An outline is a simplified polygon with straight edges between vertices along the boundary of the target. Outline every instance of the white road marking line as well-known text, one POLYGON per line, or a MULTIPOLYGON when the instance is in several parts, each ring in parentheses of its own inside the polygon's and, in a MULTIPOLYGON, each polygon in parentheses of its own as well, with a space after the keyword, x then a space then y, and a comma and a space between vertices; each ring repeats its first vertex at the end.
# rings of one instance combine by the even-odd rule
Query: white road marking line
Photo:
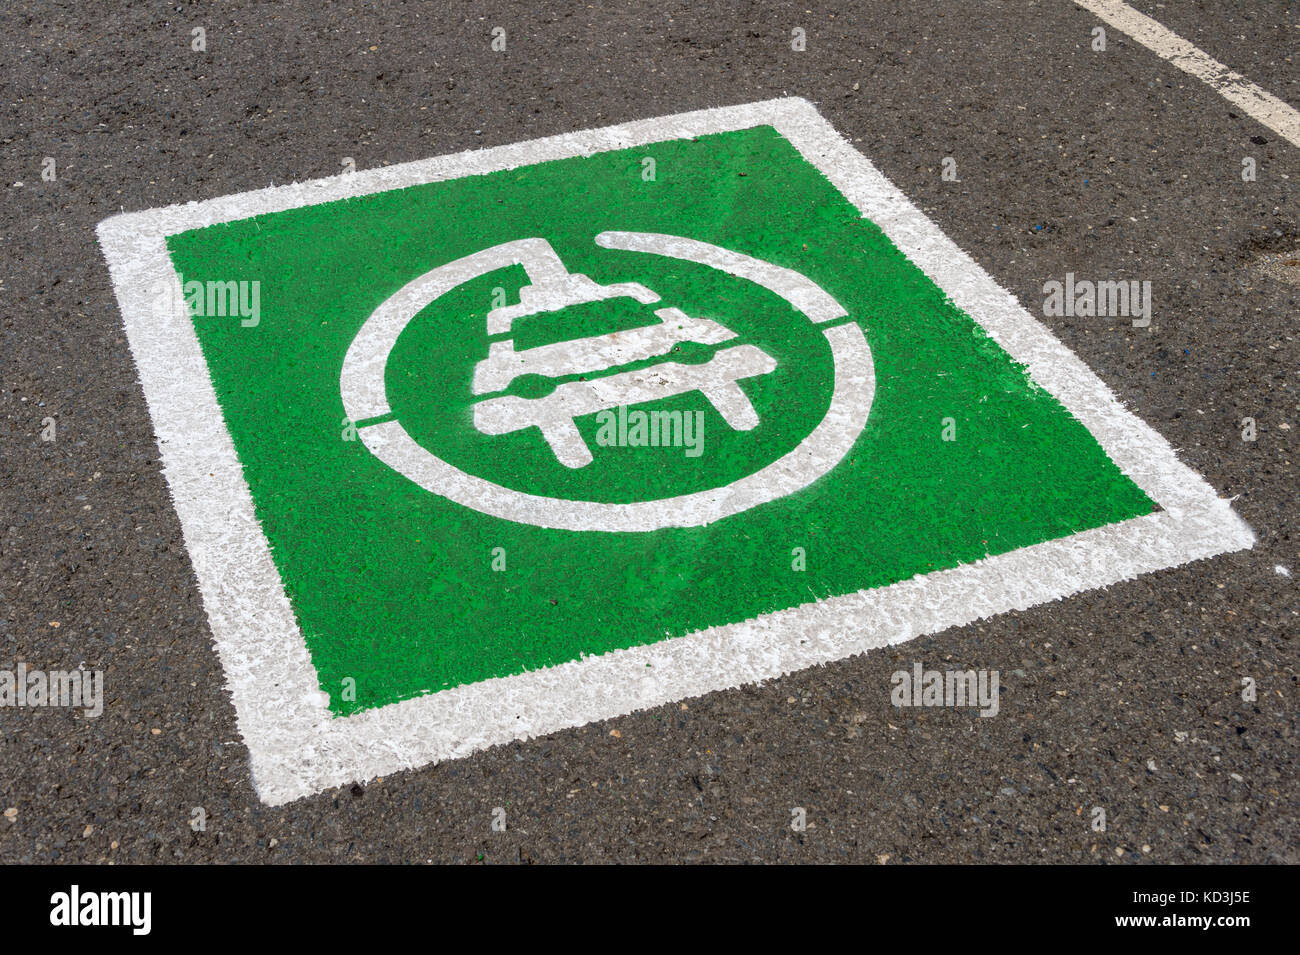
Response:
POLYGON ((1077 5, 1094 13, 1112 26, 1187 73, 1203 81, 1231 103, 1296 146, 1300 148, 1300 111, 1235 72, 1161 24, 1118 0, 1073 0, 1077 5))

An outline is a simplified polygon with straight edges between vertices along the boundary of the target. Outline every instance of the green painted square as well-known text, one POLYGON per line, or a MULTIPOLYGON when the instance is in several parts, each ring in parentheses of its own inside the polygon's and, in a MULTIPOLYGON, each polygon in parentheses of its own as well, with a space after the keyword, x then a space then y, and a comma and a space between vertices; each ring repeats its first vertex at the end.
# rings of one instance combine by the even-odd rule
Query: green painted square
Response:
MULTIPOLYGON (((248 328, 236 316, 192 318, 260 522, 333 712, 342 715, 466 683, 536 669, 893 582, 1141 515, 1156 508, 1058 401, 1041 389, 773 128, 758 127, 378 193, 190 231, 169 238, 170 255, 185 281, 260 282, 260 322, 248 328), (871 415, 852 452, 830 473, 801 491, 703 527, 628 533, 558 531, 496 519, 424 490, 387 467, 348 434, 339 387, 343 356, 363 323, 396 290, 439 265, 503 242, 545 237, 568 268, 603 284, 638 281, 664 296, 650 307, 623 298, 518 320, 512 333, 519 349, 644 325, 664 304, 716 320, 777 359, 777 370, 741 384, 761 421, 753 431, 734 432, 698 392, 667 399, 662 406, 704 413, 704 452, 693 458, 678 448, 597 447, 594 415, 577 421, 595 457, 585 469, 563 468, 536 430, 486 437, 472 427, 470 378, 490 343, 484 317, 495 304, 517 302, 525 271, 517 266, 468 281, 421 312, 396 342, 385 376, 391 408, 414 439, 463 471, 518 490, 564 498, 627 502, 720 487, 792 450, 826 413, 832 379, 828 345, 818 329, 770 292, 694 263, 596 247, 592 237, 606 230, 666 233, 698 239, 801 272, 831 294, 866 333, 878 380, 871 415), (343 698, 347 679, 355 680, 355 701, 343 698), (806 553, 806 569, 796 569, 795 547, 806 553), (505 555, 505 570, 493 570, 493 552, 505 555), (957 439, 943 440, 948 417, 957 439)), ((529 397, 551 387, 536 375, 516 379, 511 391, 529 397)), ((699 361, 705 351, 686 347, 674 360, 699 361)))

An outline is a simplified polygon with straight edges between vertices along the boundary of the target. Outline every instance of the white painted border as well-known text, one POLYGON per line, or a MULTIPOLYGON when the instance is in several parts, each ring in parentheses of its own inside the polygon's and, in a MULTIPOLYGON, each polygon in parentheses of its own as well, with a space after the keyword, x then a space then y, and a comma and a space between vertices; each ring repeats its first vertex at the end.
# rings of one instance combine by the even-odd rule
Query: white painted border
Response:
POLYGON ((740 684, 751 683, 991 616, 1254 544, 1251 531, 1196 473, 1180 463, 1164 439, 1124 408, 1100 380, 914 206, 803 99, 789 98, 687 113, 114 217, 97 228, 158 436, 163 463, 251 761, 254 783, 263 802, 277 805, 329 788, 740 684), (905 581, 643 646, 451 689, 342 718, 332 718, 254 510, 163 240, 171 234, 231 220, 413 185, 758 125, 772 125, 1000 344, 1093 433, 1112 460, 1164 510, 905 581))

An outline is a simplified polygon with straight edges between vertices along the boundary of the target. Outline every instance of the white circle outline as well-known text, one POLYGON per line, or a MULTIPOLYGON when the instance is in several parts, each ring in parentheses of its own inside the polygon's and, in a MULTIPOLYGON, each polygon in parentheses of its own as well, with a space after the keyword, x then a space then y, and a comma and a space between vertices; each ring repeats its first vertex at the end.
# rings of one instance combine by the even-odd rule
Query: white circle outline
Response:
MULTIPOLYGON (((830 405, 822 420, 795 448, 763 468, 722 487, 657 500, 621 503, 553 498, 513 490, 463 472, 416 443, 397 420, 356 425, 364 446, 377 458, 424 489, 482 513, 519 523, 554 529, 619 532, 705 525, 806 488, 838 464, 853 446, 869 415, 875 392, 874 362, 863 332, 854 321, 822 329, 831 350, 835 377, 830 405)), ((353 423, 391 413, 385 395, 384 370, 396 336, 428 303, 477 274, 479 265, 492 262, 494 252, 519 243, 508 243, 440 266, 398 291, 375 310, 354 339, 345 358, 340 384, 345 410, 353 423)), ((816 299, 823 322, 848 314, 827 294, 803 275, 707 243, 654 233, 606 233, 595 239, 602 247, 655 253, 694 261, 735 274, 768 288, 807 314, 810 299, 816 299)))

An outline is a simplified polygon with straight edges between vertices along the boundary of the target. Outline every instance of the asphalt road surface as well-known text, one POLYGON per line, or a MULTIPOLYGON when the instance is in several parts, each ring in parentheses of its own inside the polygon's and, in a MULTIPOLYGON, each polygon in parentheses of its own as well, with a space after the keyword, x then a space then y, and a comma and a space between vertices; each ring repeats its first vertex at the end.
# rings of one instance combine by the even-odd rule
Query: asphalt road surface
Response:
MULTIPOLYGON (((0 253, 0 666, 103 670, 106 707, 97 720, 59 709, 0 707, 0 862, 1296 862, 1299 842, 1296 719, 1298 358, 1300 258, 1300 149, 1117 30, 1093 51, 1094 16, 1069 1, 544 5, 510 3, 45 4, 13 1, 0 12, 0 159, 4 200, 0 253), (345 155, 363 169, 644 118, 790 95, 803 97, 1203 475, 1257 533, 1256 546, 771 680, 487 750, 269 808, 258 800, 120 316, 94 227, 107 216, 336 174, 345 155), (997 719, 958 709, 898 709, 890 704, 890 673, 915 665, 999 670, 1004 694, 997 719), (1067 274, 1151 280, 1156 300, 1151 328, 1098 318, 1042 317, 1043 283, 1067 274), (507 29, 507 50, 491 51, 492 27, 507 29), (954 158, 960 182, 942 179, 943 157, 954 158), (1256 159, 1256 181, 1241 180, 1243 156, 1256 159), (791 50, 792 28, 806 30, 807 50, 791 50), (57 420, 57 440, 41 440, 44 418, 57 420), (1242 700, 1242 677, 1255 680, 1256 700, 1242 700), (1245 417, 1258 422, 1255 441, 1241 439, 1245 417), (43 158, 53 157, 58 178, 42 179, 43 158), (207 51, 190 49, 200 25, 207 51)), ((1134 5, 1286 102, 1300 106, 1300 7, 1259 0, 1222 5, 1174 1, 1134 5)))

